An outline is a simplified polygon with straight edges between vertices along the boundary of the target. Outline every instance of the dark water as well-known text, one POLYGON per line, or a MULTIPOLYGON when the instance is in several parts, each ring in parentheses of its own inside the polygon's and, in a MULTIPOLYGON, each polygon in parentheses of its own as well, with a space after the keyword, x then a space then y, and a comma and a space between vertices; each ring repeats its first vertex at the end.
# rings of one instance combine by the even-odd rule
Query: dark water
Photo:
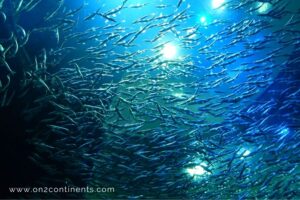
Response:
POLYGON ((0 168, 1 198, 56 199, 66 198, 71 199, 300 199, 300 175, 299 170, 300 154, 300 97, 300 3, 296 0, 266 0, 262 1, 246 0, 241 1, 233 0, 182 0, 77 0, 0 0, 0 141, 1 163, 0 168), (113 188, 113 191, 49 192, 49 188, 113 188), (15 188, 29 188, 30 192, 11 192, 15 188), (44 191, 33 192, 38 188, 44 191))

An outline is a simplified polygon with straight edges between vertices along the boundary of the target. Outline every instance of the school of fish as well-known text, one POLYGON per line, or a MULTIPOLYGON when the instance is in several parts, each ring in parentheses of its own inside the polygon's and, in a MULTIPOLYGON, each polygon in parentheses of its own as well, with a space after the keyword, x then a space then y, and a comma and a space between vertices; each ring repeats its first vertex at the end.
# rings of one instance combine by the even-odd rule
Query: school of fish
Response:
MULTIPOLYGON (((300 8, 289 7, 294 0, 262 0, 272 6, 268 12, 258 14, 261 5, 255 0, 228 0, 222 6, 226 12, 241 13, 237 19, 226 17, 209 21, 205 24, 190 22, 197 17, 191 0, 163 0, 151 1, 119 0, 116 6, 108 6, 108 0, 91 5, 93 1, 84 1, 79 7, 69 8, 66 0, 0 0, 0 26, 9 25, 10 30, 5 38, 0 37, 0 108, 13 106, 27 125, 25 139, 34 149, 26 159, 47 174, 36 181, 35 186, 59 185, 92 186, 108 186, 116 188, 114 193, 87 194, 84 198, 137 199, 143 198, 160 199, 300 199, 300 67, 300 8), (24 26, 20 21, 48 4, 49 9, 35 26, 24 26), (37 50, 30 50, 32 41, 42 35, 50 35, 53 43, 50 49, 41 43, 37 50), (167 45, 177 45, 178 50, 176 58, 166 58, 164 50, 167 45), (188 173, 197 168, 202 170, 202 174, 188 173)), ((50 196, 37 196, 55 198, 54 194, 46 194, 50 196)))

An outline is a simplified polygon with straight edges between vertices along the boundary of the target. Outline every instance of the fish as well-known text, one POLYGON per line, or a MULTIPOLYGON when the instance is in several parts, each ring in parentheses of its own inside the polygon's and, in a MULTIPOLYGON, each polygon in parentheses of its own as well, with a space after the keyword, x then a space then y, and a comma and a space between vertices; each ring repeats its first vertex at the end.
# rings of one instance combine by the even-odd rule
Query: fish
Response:
POLYGON ((32 0, 30 1, 25 5, 24 6, 22 9, 23 10, 27 11, 25 12, 30 12, 32 10, 36 7, 37 7, 38 4, 41 3, 41 0, 37 0, 37 1, 32 0))
POLYGON ((144 4, 137 3, 139 4, 131 5, 127 6, 127 8, 132 8, 137 9, 138 8, 142 8, 150 4, 148 3, 142 3, 144 4))
POLYGON ((99 15, 104 18, 108 20, 114 22, 118 22, 116 20, 110 17, 108 16, 110 15, 99 13, 96 14, 99 15))
POLYGON ((1 0, 0 3, 0 10, 2 8, 4 1, 5 0, 1 0))
POLYGON ((12 161, 14 171, 8 170, 8 178, 36 174, 40 175, 24 179, 24 185, 39 187, 50 185, 88 185, 94 188, 109 186, 115 187, 119 191, 112 193, 86 194, 16 194, 18 198, 91 198, 126 199, 130 198, 171 199, 224 199, 297 198, 299 138, 299 71, 297 67, 299 62, 298 10, 288 7, 288 2, 276 1, 265 1, 258 5, 256 1, 229 1, 222 5, 222 11, 227 17, 218 14, 219 10, 203 2, 189 1, 185 7, 185 0, 130 4, 128 0, 113 3, 109 1, 76 3, 61 0, 53 3, 37 0, 6 2, 0 1, 0 22, 6 34, 0 38, 0 123, 4 152, 16 151, 16 159, 12 156, 4 165, 12 161), (270 4, 268 11, 261 13, 262 8, 270 4), (38 19, 38 23, 32 22, 32 15, 38 19), (205 8, 198 16, 198 7, 205 8), (198 19, 207 14, 205 21, 198 19), (18 125, 2 126, 2 123, 18 125))
POLYGON ((16 12, 19 12, 21 8, 24 1, 22 0, 20 0, 17 5, 16 8, 16 12))
POLYGON ((59 28, 57 28, 54 30, 56 42, 59 43, 60 41, 60 37, 59 28))
POLYGON ((5 49, 4 48, 0 43, 0 52, 4 52, 5 49))
POLYGON ((7 71, 12 75, 14 75, 16 72, 12 70, 10 66, 6 61, 4 58, 0 58, 0 66, 4 67, 2 66, 4 66, 7 71))
POLYGON ((98 16, 98 12, 101 10, 99 8, 97 11, 92 13, 86 17, 85 16, 84 21, 87 21, 93 19, 97 14, 98 16))
POLYGON ((179 8, 183 2, 183 0, 179 0, 177 4, 177 8, 179 8))
MULTIPOLYGON (((5 23, 7 18, 6 14, 4 12, 0 11, 0 18, 1 22, 0 20, 1 23, 5 23)), ((1 8, 1 4, 0 2, 0 6, 1 8)))
POLYGON ((128 0, 123 0, 122 5, 116 8, 115 8, 112 10, 104 13, 103 15, 108 17, 109 15, 113 15, 121 11, 125 6, 128 0))
POLYGON ((72 16, 73 16, 79 12, 84 8, 84 4, 79 7, 75 9, 70 11, 68 13, 67 12, 65 16, 67 17, 72 16))
POLYGON ((59 0, 58 3, 58 5, 53 12, 49 13, 50 14, 43 19, 46 21, 47 21, 53 18, 58 12, 63 5, 64 4, 64 0, 59 0))

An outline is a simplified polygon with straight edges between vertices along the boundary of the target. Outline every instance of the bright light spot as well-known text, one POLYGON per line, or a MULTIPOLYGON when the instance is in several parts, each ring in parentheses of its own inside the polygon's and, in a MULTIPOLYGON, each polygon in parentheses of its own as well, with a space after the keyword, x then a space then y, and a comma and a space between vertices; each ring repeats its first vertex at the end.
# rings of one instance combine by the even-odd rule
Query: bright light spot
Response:
POLYGON ((212 173, 206 170, 208 166, 205 162, 201 162, 201 163, 191 168, 187 168, 186 171, 186 172, 196 180, 201 179, 206 175, 210 175, 212 173))
POLYGON ((225 1, 226 0, 212 0, 212 7, 213 9, 217 9, 224 5, 225 1))
POLYGON ((281 140, 289 134, 290 132, 289 128, 284 128, 280 130, 279 135, 282 136, 278 139, 281 140))
POLYGON ((182 93, 176 92, 178 93, 173 93, 173 97, 174 96, 178 98, 183 98, 184 96, 184 94, 182 93))
POLYGON ((280 133, 282 135, 287 135, 289 133, 289 129, 287 128, 285 128, 281 130, 280 133))
POLYGON ((206 26, 208 21, 206 17, 207 16, 204 16, 200 17, 200 22, 204 25, 206 26))
POLYGON ((251 151, 247 149, 243 148, 241 148, 238 153, 239 156, 240 154, 241 158, 239 159, 243 159, 251 154, 251 151))
POLYGON ((162 66, 164 68, 166 68, 168 65, 165 63, 163 63, 162 66))
POLYGON ((243 154, 242 156, 245 157, 249 155, 250 155, 251 152, 248 150, 246 150, 243 154))
POLYGON ((194 28, 189 29, 187 30, 187 34, 190 34, 195 32, 197 30, 194 28))
POLYGON ((272 5, 270 4, 272 3, 264 2, 258 2, 257 7, 258 5, 258 12, 262 14, 264 14, 268 12, 272 5))
POLYGON ((206 21, 206 17, 202 16, 200 19, 201 23, 205 23, 206 21))
POLYGON ((200 165, 199 165, 197 166, 196 166, 192 168, 188 168, 187 171, 189 174, 189 175, 193 176, 198 175, 202 175, 208 172, 200 165))
POLYGON ((169 44, 165 44, 162 50, 163 57, 166 59, 175 59, 175 58, 177 54, 177 47, 173 44, 167 43, 169 44))

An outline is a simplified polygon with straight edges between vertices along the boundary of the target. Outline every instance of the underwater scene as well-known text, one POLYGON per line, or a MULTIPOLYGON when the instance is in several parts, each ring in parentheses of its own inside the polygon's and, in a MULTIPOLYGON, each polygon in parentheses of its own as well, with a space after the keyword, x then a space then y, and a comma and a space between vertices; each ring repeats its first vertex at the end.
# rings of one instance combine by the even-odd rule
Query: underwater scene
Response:
POLYGON ((300 199, 300 0, 0 0, 0 199, 219 199, 300 199))

